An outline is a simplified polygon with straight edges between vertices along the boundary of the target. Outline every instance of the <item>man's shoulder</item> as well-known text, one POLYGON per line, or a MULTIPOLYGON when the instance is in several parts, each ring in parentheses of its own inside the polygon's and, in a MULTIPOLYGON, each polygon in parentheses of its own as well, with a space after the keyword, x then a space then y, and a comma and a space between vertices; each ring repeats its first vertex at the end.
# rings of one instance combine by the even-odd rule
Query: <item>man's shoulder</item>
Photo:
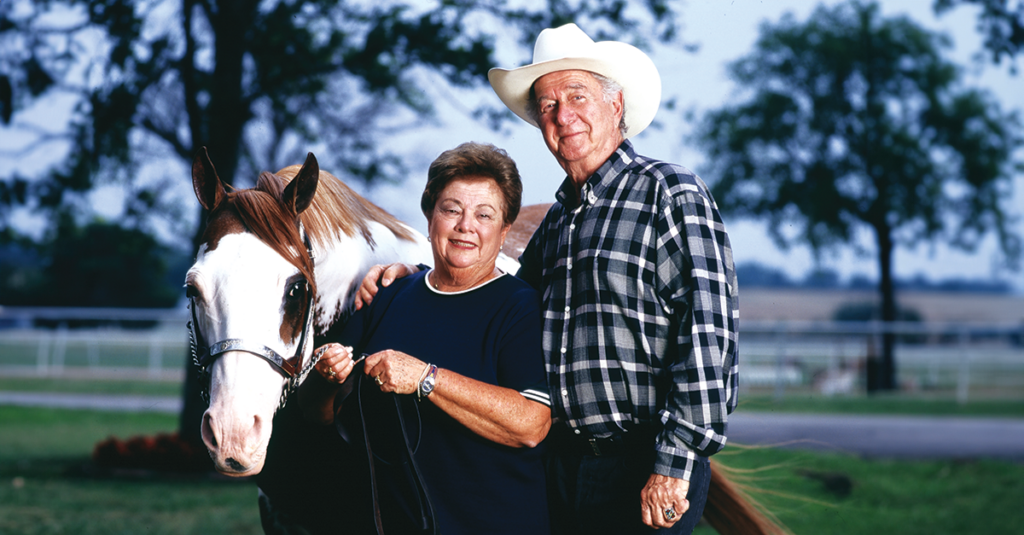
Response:
POLYGON ((669 187, 681 185, 695 185, 703 183, 696 173, 685 166, 637 154, 634 158, 629 168, 630 172, 649 176, 669 187))
POLYGON ((635 186, 638 190, 656 189, 658 193, 659 203, 678 204, 685 204, 693 202, 699 197, 710 199, 711 195, 708 187, 698 175, 685 166, 636 154, 627 169, 628 174, 636 177, 635 186))

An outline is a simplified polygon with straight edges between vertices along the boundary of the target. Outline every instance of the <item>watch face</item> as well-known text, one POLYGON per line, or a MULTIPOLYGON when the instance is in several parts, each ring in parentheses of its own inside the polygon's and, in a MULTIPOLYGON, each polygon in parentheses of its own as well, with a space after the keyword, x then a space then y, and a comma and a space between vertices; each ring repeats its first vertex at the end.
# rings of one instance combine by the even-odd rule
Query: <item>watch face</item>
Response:
POLYGON ((428 377, 423 381, 422 389, 424 393, 429 393, 433 390, 434 386, 434 377, 428 377))

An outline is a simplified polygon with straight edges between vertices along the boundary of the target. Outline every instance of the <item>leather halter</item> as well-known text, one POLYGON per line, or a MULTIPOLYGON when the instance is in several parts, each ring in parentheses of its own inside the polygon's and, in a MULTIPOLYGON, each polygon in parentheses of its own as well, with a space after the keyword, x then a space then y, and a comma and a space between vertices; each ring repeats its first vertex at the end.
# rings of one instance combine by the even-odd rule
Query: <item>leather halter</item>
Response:
MULTIPOLYGON (((287 379, 287 384, 282 393, 278 409, 284 408, 288 397, 303 381, 322 355, 323 350, 316 352, 304 366, 302 360, 306 352, 307 343, 313 336, 313 320, 316 296, 311 294, 306 310, 306 322, 301 332, 295 355, 289 358, 284 357, 268 346, 239 339, 226 339, 207 346, 204 338, 199 329, 194 296, 189 299, 192 319, 188 322, 192 362, 198 369, 203 399, 209 404, 210 367, 220 355, 232 351, 240 351, 252 354, 268 362, 282 375, 287 379)), ((310 241, 300 222, 299 229, 311 261, 315 260, 310 241)))

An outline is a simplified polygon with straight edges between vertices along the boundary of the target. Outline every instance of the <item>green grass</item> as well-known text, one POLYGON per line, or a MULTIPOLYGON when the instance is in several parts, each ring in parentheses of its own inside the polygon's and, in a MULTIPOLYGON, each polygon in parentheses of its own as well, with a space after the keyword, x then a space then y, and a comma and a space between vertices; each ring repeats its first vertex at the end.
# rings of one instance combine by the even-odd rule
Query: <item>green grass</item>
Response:
POLYGON ((975 399, 961 405, 956 400, 945 397, 928 397, 902 393, 827 397, 817 394, 790 392, 778 400, 772 394, 741 393, 738 411, 750 412, 807 413, 830 414, 887 414, 941 416, 1024 417, 1024 392, 1017 396, 997 399, 975 399))
POLYGON ((22 378, 0 377, 0 391, 21 392, 52 392, 67 393, 139 395, 168 396, 174 396, 181 395, 183 386, 181 381, 122 380, 112 379, 77 379, 55 378, 22 378))
POLYGON ((0 406, 0 534, 180 534, 219 533, 260 534, 255 485, 247 481, 224 480, 207 476, 146 477, 91 477, 87 468, 94 444, 112 436, 121 438, 170 432, 177 428, 177 415, 7 407, 0 406))
MULTIPOLYGON (((97 342, 90 351, 89 345, 80 341, 70 340, 64 345, 61 360, 65 366, 70 368, 96 366, 107 368, 135 368, 144 369, 149 367, 150 351, 149 342, 143 338, 133 343, 109 343, 97 342)), ((27 342, 21 341, 0 340, 0 365, 37 366, 41 342, 36 340, 27 342)), ((161 345, 161 369, 182 370, 186 361, 187 345, 181 344, 161 345)), ((47 355, 46 363, 54 366, 57 352, 56 335, 52 335, 43 346, 47 355)), ((182 341, 186 340, 186 331, 182 328, 182 341)))
MULTIPOLYGON (((902 535, 975 533, 980 534, 1024 533, 1024 465, 992 461, 903 461, 867 460, 849 456, 771 449, 728 449, 715 458, 725 466, 744 471, 733 478, 762 490, 757 498, 794 534, 861 534, 898 533, 902 535), (823 480, 829 481, 834 489, 842 489, 836 482, 852 483, 848 496, 827 488, 823 480)), ((700 535, 715 533, 711 529, 701 529, 700 535)))
MULTIPOLYGON (((762 412, 836 414, 885 414, 951 416, 1024 417, 1024 391, 1018 395, 993 398, 975 398, 962 405, 950 397, 927 396, 904 393, 884 394, 868 396, 864 394, 828 397, 816 393, 802 392, 787 392, 783 398, 777 400, 772 393, 746 391, 741 394, 739 409, 744 412, 762 412)), ((104 379, 28 378, 0 377, 0 391, 23 392, 44 392, 170 396, 181 395, 183 386, 180 381, 167 381, 104 379)))
MULTIPOLYGON (((122 438, 172 431, 177 427, 176 415, 6 407, 0 406, 0 534, 93 534, 146 533, 169 534, 218 533, 260 534, 259 519, 253 483, 200 476, 154 477, 89 477, 83 469, 95 443, 111 436, 122 438)), ((851 456, 766 448, 742 449, 732 445, 714 459, 739 472, 733 480, 759 488, 758 498, 795 534, 868 534, 1023 533, 1024 527, 1024 464, 989 461, 900 461, 867 460, 851 456), (846 495, 829 490, 821 479, 850 483, 850 493, 846 495)), ((702 526, 696 533, 710 535, 714 532, 702 526)))

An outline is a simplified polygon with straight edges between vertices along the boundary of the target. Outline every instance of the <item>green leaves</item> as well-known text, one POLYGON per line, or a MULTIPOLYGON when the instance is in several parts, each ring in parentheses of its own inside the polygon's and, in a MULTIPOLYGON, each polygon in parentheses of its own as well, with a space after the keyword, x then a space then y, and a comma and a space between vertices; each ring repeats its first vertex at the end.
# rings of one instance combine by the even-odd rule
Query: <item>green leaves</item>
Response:
POLYGON ((735 80, 751 92, 751 99, 707 114, 700 127, 699 139, 713 164, 710 176, 718 179, 713 192, 724 210, 755 217, 769 216, 775 225, 794 225, 798 235, 775 233, 780 242, 804 241, 814 249, 847 243, 857 226, 864 225, 910 245, 919 240, 951 237, 963 230, 1008 232, 1000 196, 991 194, 1007 184, 1014 164, 1013 151, 1022 145, 1020 124, 1015 115, 1005 114, 986 92, 959 88, 959 68, 941 56, 948 39, 927 31, 904 17, 882 18, 876 5, 853 2, 831 8, 819 7, 805 23, 788 16, 775 24, 765 23, 754 52, 730 66, 735 80))

